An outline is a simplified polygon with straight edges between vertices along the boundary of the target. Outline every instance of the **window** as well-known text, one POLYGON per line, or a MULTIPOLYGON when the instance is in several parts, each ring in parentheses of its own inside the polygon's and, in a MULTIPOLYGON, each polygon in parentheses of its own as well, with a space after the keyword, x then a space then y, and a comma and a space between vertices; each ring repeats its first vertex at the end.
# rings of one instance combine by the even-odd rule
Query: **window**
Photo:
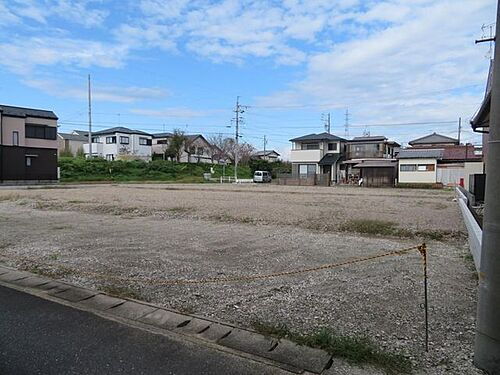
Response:
POLYGON ((139 145, 151 145, 152 143, 150 139, 141 137, 139 139, 139 145))
POLYGON ((109 136, 107 137, 106 138, 106 144, 116 144, 116 136, 109 136))
POLYGON ((34 160, 38 155, 26 155, 25 157, 25 161, 26 167, 31 167, 34 160))
POLYGON ((328 150, 331 151, 336 151, 337 149, 337 143, 329 143, 328 146, 328 150))
POLYGON ((106 160, 111 161, 115 160, 114 159, 114 154, 106 154, 106 160))
POLYGON ((157 144, 168 144, 168 140, 166 139, 162 140, 157 140, 157 144))
POLYGON ((189 153, 191 154, 195 154, 196 149, 194 148, 196 147, 192 146, 189 148, 189 153))
POLYGON ((17 146, 19 146, 19 132, 17 131, 13 131, 12 136, 12 145, 17 146))
POLYGON ((92 143, 100 143, 100 137, 96 136, 97 137, 92 137, 92 143))
POLYGON ((400 171, 403 172, 409 172, 416 171, 417 169, 417 165, 415 164, 402 164, 404 165, 400 165, 400 171))
POLYGON ((55 140, 57 131, 55 127, 45 125, 33 124, 25 124, 25 134, 26 138, 46 139, 55 140))
POLYGON ((302 149, 305 150, 315 150, 319 149, 319 143, 305 143, 303 144, 302 145, 302 149))
POLYGON ((434 171, 435 169, 435 168, 434 164, 419 164, 418 167, 418 171, 434 171))
POLYGON ((129 144, 129 137, 127 136, 120 136, 120 144, 129 144))
POLYGON ((299 174, 302 175, 314 175, 316 172, 316 165, 314 164, 303 164, 299 165, 299 174))
POLYGON ((204 151, 204 148, 202 147, 198 147, 197 150, 197 155, 203 155, 204 151))

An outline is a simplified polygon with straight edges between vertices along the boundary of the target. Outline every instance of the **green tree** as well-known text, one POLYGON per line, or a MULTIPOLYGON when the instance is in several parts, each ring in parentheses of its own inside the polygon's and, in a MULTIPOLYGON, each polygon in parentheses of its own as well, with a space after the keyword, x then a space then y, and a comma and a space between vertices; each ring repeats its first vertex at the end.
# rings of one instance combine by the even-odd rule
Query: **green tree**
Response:
POLYGON ((187 139, 183 131, 179 130, 180 129, 175 129, 171 138, 170 138, 168 146, 165 152, 165 156, 174 159, 178 162, 180 162, 181 155, 186 141, 187 139))

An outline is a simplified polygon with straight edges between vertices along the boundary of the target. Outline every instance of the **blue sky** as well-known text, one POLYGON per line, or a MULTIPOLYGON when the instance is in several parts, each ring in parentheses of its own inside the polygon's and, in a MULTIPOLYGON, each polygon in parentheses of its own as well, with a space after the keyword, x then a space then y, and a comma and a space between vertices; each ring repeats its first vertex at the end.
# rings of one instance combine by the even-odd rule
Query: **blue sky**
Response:
POLYGON ((492 0, 247 0, 78 0, 0 0, 0 103, 55 110, 60 119, 61 132, 84 128, 87 121, 86 74, 92 75, 95 130, 120 125, 156 133, 179 128, 189 133, 215 134, 235 132, 230 126, 236 96, 241 96, 241 103, 249 106, 244 114, 243 139, 261 148, 264 134, 269 139, 268 148, 274 148, 286 157, 290 138, 323 130, 322 113, 331 112, 334 134, 344 136, 345 110, 349 109, 349 136, 361 135, 367 130, 373 135, 383 135, 403 143, 433 131, 456 137, 457 119, 461 116, 465 124, 462 140, 479 142, 467 124, 482 100, 489 62, 487 44, 475 45, 474 40, 484 35, 481 26, 494 22, 496 1, 492 0), (407 123, 423 123, 418 125, 395 125, 407 123))

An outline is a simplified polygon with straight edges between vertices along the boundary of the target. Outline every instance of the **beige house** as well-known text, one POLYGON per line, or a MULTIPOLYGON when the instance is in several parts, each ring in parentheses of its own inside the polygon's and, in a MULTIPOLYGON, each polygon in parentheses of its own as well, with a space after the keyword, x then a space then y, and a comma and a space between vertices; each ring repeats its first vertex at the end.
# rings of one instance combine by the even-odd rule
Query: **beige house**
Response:
POLYGON ((0 104, 0 182, 35 181, 52 181, 58 179, 57 166, 57 117, 52 111, 10 106, 0 104))
POLYGON ((398 162, 399 174, 398 183, 420 183, 433 184, 437 183, 437 160, 442 157, 442 150, 415 150, 408 149, 404 150, 401 150, 398 156, 398 162))
POLYGON ((252 159, 257 160, 263 160, 271 162, 277 162, 280 156, 281 155, 277 152, 273 150, 261 150, 263 151, 259 151, 255 152, 252 156, 252 159))
MULTIPOLYGON (((227 157, 224 156, 218 147, 210 143, 200 134, 196 134, 192 135, 185 135, 185 142, 180 157, 180 162, 185 163, 213 163, 217 164, 226 161, 227 157)), ((152 145, 153 154, 164 156, 168 148, 171 139, 173 135, 172 133, 156 133, 158 134, 153 134, 152 145)))
POLYGON ((57 137, 58 143, 58 152, 60 153, 65 151, 67 152, 71 152, 72 155, 76 155, 79 151, 83 152, 83 148, 84 144, 88 143, 88 137, 83 135, 71 133, 58 133, 57 137))

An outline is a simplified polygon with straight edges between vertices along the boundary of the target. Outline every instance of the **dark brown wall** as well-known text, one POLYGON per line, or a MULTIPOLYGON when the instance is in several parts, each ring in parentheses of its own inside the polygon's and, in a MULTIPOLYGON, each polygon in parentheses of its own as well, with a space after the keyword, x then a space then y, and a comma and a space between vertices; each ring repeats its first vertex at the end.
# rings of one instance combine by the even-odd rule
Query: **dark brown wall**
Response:
POLYGON ((363 185, 367 187, 393 187, 394 185, 396 173, 396 169, 393 167, 366 168, 362 168, 363 185))
POLYGON ((0 174, 0 180, 57 180, 57 149, 39 148, 8 146, 1 146, 0 163, 1 163, 0 174), (26 155, 38 155, 31 158, 32 162, 30 167, 26 166, 26 155))

